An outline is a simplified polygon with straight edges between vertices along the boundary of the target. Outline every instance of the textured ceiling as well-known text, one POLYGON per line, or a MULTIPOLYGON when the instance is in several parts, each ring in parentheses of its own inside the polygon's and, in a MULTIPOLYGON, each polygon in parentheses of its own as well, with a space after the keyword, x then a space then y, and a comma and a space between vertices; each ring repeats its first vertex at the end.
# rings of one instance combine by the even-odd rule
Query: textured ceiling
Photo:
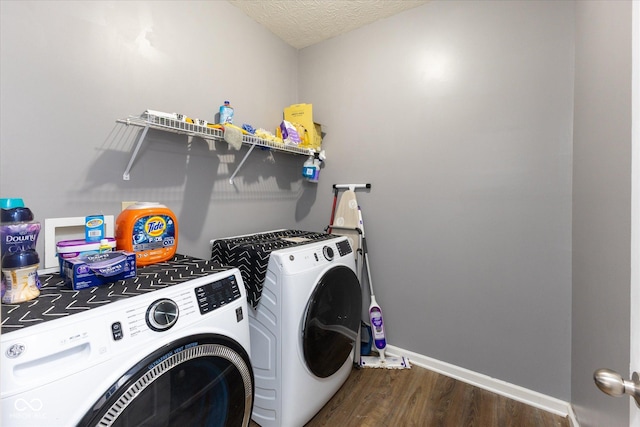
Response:
POLYGON ((266 27, 285 42, 294 47, 300 49, 347 32, 414 7, 424 4, 429 0, 227 0, 232 4, 256 21, 266 27))

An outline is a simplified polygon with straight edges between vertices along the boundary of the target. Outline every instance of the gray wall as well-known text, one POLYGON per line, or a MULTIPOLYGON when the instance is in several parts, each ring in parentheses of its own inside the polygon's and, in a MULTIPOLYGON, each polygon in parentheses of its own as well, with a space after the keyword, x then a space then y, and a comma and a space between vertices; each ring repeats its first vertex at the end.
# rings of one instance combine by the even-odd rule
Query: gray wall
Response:
MULTIPOLYGON (((82 216, 97 213, 118 215, 123 200, 160 201, 176 212, 180 226, 178 251, 196 256, 209 256, 208 242, 210 238, 295 225, 297 216, 304 216, 309 203, 300 203, 309 188, 299 177, 304 157, 254 150, 232 185, 227 181, 247 149, 237 152, 220 142, 212 151, 204 140, 151 130, 133 167, 130 182, 121 178, 140 129, 116 124, 116 119, 138 114, 147 109, 186 114, 191 117, 213 121, 220 104, 228 98, 235 107, 237 122, 273 130, 282 118, 282 107, 297 101, 297 52, 227 2, 50 2, 1 1, 1 11, 0 195, 4 197, 22 197, 41 222, 48 217, 82 216)), ((42 238, 37 247, 43 251, 42 238)))
POLYGON ((372 182, 373 191, 358 195, 365 217, 376 297, 383 306, 389 343, 565 400, 571 399, 571 224, 574 4, 570 2, 434 2, 297 52, 225 2, 123 2, 5 2, 0 2, 0 196, 22 196, 39 219, 95 213, 117 214, 122 200, 162 201, 177 213, 180 224, 180 252, 207 257, 209 238, 282 227, 321 230, 329 220, 333 183, 372 182), (212 152, 202 140, 151 132, 127 182, 121 178, 137 134, 114 121, 149 108, 211 119, 223 99, 231 99, 239 121, 270 129, 280 121, 282 107, 294 102, 313 102, 316 119, 324 125, 328 158, 317 186, 299 179, 303 157, 253 152, 233 186, 226 181, 243 154, 218 143, 212 152))
POLYGON ((629 320, 631 205, 631 2, 604 2, 576 2, 576 49, 573 202, 572 401, 581 426, 628 426, 629 398, 614 399, 600 392, 595 386, 592 379, 593 372, 601 367, 613 369, 626 376, 629 370, 629 320))
MULTIPOLYGON (((311 102, 327 132, 326 147, 329 159, 321 174, 321 186, 327 188, 332 183, 372 182, 372 192, 359 195, 369 244, 373 280, 377 299, 383 309, 390 344, 569 401, 570 397, 571 307, 571 178, 573 74, 573 3, 569 2, 434 2, 300 51, 300 100, 311 102)), ((324 190, 308 224, 326 222, 331 193, 324 190)))

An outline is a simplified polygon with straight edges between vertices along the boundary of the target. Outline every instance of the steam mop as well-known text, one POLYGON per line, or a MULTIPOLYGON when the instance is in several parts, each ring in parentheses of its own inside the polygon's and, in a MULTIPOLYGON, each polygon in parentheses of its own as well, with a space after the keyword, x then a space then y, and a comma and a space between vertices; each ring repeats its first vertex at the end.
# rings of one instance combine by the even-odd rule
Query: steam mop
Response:
POLYGON ((384 322, 381 308, 377 302, 374 294, 371 277, 366 240, 363 231, 362 241, 364 257, 364 264, 366 268, 370 292, 369 318, 371 327, 371 338, 373 341, 373 346, 379 355, 378 357, 362 355, 360 358, 360 367, 365 368, 407 369, 410 369, 411 366, 408 358, 392 356, 388 357, 385 355, 386 345, 386 338, 384 328, 384 322))

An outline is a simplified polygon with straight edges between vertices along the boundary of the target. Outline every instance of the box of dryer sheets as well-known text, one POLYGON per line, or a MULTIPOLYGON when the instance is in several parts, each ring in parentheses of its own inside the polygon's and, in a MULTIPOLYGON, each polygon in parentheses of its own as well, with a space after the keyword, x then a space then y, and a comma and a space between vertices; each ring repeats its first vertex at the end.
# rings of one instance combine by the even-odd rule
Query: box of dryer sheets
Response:
POLYGON ((56 244, 57 256, 59 260, 60 275, 65 278, 64 260, 74 258, 115 250, 116 246, 116 242, 115 238, 106 238, 99 242, 92 242, 84 239, 66 240, 62 240, 56 244))
POLYGON ((94 286, 98 286, 130 278, 136 277, 136 256, 133 252, 117 251, 100 253, 88 255, 64 260, 65 280, 65 286, 77 290, 88 288, 94 286))
POLYGON ((300 135, 301 142, 299 146, 301 148, 310 148, 317 152, 321 151, 322 137, 321 125, 313 121, 312 104, 294 104, 284 109, 284 120, 285 120, 295 125, 301 125, 304 129, 305 133, 300 135))

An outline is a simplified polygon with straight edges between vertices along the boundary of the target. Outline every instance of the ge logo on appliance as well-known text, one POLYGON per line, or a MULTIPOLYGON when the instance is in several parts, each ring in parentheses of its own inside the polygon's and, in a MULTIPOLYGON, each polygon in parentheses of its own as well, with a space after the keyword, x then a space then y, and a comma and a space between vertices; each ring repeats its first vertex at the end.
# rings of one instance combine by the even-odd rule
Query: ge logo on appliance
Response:
POLYGON ((25 348, 26 347, 22 344, 18 343, 12 345, 7 349, 5 353, 7 357, 13 359, 18 357, 24 352, 25 348))

